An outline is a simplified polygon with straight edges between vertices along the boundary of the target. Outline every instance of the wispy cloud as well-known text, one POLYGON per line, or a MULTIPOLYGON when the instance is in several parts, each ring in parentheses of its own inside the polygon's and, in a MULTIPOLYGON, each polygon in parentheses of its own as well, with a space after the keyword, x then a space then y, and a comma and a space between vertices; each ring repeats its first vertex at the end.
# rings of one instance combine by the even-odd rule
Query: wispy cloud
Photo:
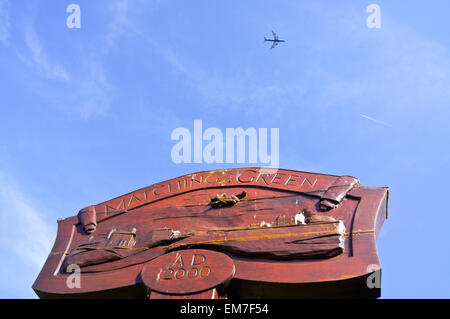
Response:
POLYGON ((132 0, 134 1, 126 0, 115 0, 109 2, 108 9, 108 13, 111 18, 109 22, 106 37, 106 43, 105 50, 107 51, 111 49, 111 47, 115 46, 119 39, 123 36, 125 37, 136 33, 136 20, 129 16, 138 12, 147 12, 156 10, 161 2, 158 0, 132 0))
MULTIPOLYGON (((273 97, 280 97, 292 88, 286 88, 274 83, 268 84, 264 86, 260 86, 254 83, 256 75, 251 72, 244 74, 238 74, 227 76, 215 71, 203 67, 201 63, 187 57, 160 42, 153 39, 151 34, 145 33, 141 31, 142 29, 130 23, 129 30, 146 42, 149 48, 171 67, 173 71, 181 75, 185 79, 185 83, 194 90, 199 98, 208 106, 219 104, 226 104, 230 109, 239 108, 242 104, 246 103, 246 110, 251 112, 251 102, 261 103, 273 97)), ((302 90, 295 88, 296 91, 302 94, 302 90)))
POLYGON ((23 27, 23 39, 27 50, 20 50, 13 46, 16 55, 26 66, 35 71, 42 81, 29 82, 31 88, 62 110, 79 115, 83 118, 89 118, 93 116, 103 116, 108 114, 111 106, 111 90, 113 86, 109 81, 107 69, 105 65, 105 59, 120 37, 126 34, 126 27, 128 19, 128 0, 117 0, 109 2, 111 13, 109 22, 103 42, 94 49, 90 47, 90 43, 80 43, 79 47, 85 52, 89 52, 77 64, 75 69, 72 65, 66 65, 51 58, 55 52, 48 52, 46 46, 47 39, 45 35, 38 32, 34 20, 35 9, 28 11, 27 23, 23 27), (55 84, 42 82, 48 80, 60 81, 62 85, 56 91, 55 84))
POLYGON ((130 22, 128 17, 129 11, 129 0, 117 0, 109 2, 109 10, 112 17, 106 36, 106 44, 107 42, 106 50, 113 46, 119 37, 126 34, 126 30, 130 22))
POLYGON ((10 34, 10 29, 9 8, 9 2, 6 0, 0 0, 0 42, 6 45, 8 41, 10 34))
POLYGON ((304 61, 293 61, 294 52, 286 45, 286 60, 275 61, 277 68, 286 72, 287 77, 263 81, 259 80, 261 69, 255 64, 250 63, 237 73, 225 72, 219 68, 208 68, 202 62, 153 39, 151 33, 136 31, 162 59, 171 65, 174 70, 185 77, 187 85, 191 86, 208 107, 214 104, 226 105, 229 110, 247 110, 256 111, 266 114, 272 111, 276 102, 278 113, 285 107, 289 107, 289 112, 296 112, 291 106, 307 101, 313 108, 342 107, 378 124, 391 127, 414 105, 415 112, 409 113, 408 119, 416 119, 431 107, 436 111, 448 113, 445 108, 450 97, 450 56, 445 46, 418 33, 413 27, 402 24, 387 14, 383 14, 383 25, 381 29, 369 30, 361 19, 361 12, 353 11, 346 6, 339 12, 334 12, 328 16, 324 16, 325 9, 319 5, 312 13, 321 19, 333 33, 335 38, 331 39, 329 45, 312 43, 308 49, 317 54, 309 56, 310 60, 304 61), (349 53, 349 71, 335 66, 329 67, 330 56, 336 55, 349 53), (365 58, 351 62, 351 56, 356 52, 365 58), (343 46, 339 41, 343 43, 351 43, 354 47, 343 46), (301 76, 292 76, 295 72, 301 76), (378 120, 385 117, 386 121, 378 120))
POLYGON ((363 114, 359 114, 360 116, 376 123, 382 125, 390 127, 391 127, 393 126, 389 124, 380 120, 378 120, 376 119, 363 114))
POLYGON ((102 62, 97 60, 96 58, 91 59, 93 60, 87 59, 84 63, 83 69, 86 70, 84 74, 78 74, 73 81, 73 88, 70 93, 65 96, 59 96, 58 99, 61 105, 63 105, 67 108, 75 107, 75 111, 83 118, 87 119, 93 116, 103 116, 109 113, 111 103, 110 92, 112 87, 107 78, 102 62))
MULTIPOLYGON (((423 114, 430 115, 431 111, 448 113, 447 103, 450 97, 450 56, 447 48, 442 44, 426 37, 418 32, 412 27, 401 23, 387 13, 383 13, 383 24, 381 29, 374 30, 365 28, 358 19, 358 13, 347 10, 335 14, 335 22, 331 17, 329 23, 336 31, 336 41, 345 40, 352 43, 357 48, 371 48, 367 51, 360 49, 365 55, 364 60, 355 61, 351 77, 346 72, 340 73, 323 72, 326 82, 324 89, 325 96, 323 100, 333 105, 340 104, 348 105, 356 108, 361 116, 382 125, 391 126, 388 122, 377 120, 382 113, 391 123, 400 119, 404 121, 420 118, 423 114), (364 113, 374 115, 374 118, 363 114, 364 113)), ((324 54, 332 54, 325 50, 324 54)))
MULTIPOLYGON (((48 97, 69 112, 77 112, 81 117, 86 119, 95 116, 105 116, 110 114, 112 100, 111 93, 114 87, 108 76, 108 66, 106 60, 110 53, 123 38, 134 34, 131 30, 134 21, 130 18, 130 7, 141 5, 156 7, 160 1, 147 2, 143 1, 116 0, 108 2, 107 11, 108 21, 106 30, 101 43, 96 43, 95 48, 90 47, 90 43, 78 43, 83 52, 90 52, 83 56, 76 69, 58 64, 50 64, 43 51, 43 45, 31 24, 25 31, 25 40, 31 53, 31 61, 48 78, 53 78, 64 80, 69 86, 61 91, 48 90, 42 94, 48 97)), ((21 60, 30 65, 30 58, 22 56, 21 60)))
POLYGON ((67 81, 70 79, 67 73, 60 65, 56 64, 51 64, 46 56, 42 47, 42 43, 38 38, 34 30, 31 26, 28 26, 25 31, 25 42, 30 52, 30 56, 33 63, 32 64, 38 71, 42 75, 47 78, 56 79, 67 81))
POLYGON ((0 244, 3 248, 2 251, 14 255, 18 255, 23 259, 27 261, 30 267, 34 269, 40 269, 43 265, 52 247, 52 241, 55 237, 55 231, 56 227, 50 227, 44 217, 48 214, 43 214, 35 203, 31 202, 28 196, 20 191, 18 187, 13 181, 0 171, 0 218, 1 222, 0 231, 0 244))

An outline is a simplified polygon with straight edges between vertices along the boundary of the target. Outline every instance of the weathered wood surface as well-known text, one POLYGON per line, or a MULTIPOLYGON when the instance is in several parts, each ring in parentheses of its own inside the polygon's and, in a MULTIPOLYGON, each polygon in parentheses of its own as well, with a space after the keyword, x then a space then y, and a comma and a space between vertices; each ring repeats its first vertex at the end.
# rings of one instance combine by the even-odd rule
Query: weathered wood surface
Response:
POLYGON ((235 267, 232 259, 226 255, 209 250, 193 249, 187 249, 166 254, 155 259, 145 265, 141 273, 141 277, 145 285, 153 292, 175 295, 184 295, 203 292, 213 289, 219 286, 223 287, 227 285, 235 273, 235 267))
MULTIPOLYGON (((303 296, 302 286, 307 288, 321 296, 337 294, 338 288, 328 288, 327 283, 340 281, 348 295, 377 296, 379 292, 365 290, 362 284, 369 273, 368 265, 379 265, 376 248, 376 238, 387 215, 387 188, 370 188, 361 186, 355 178, 282 170, 267 171, 257 167, 196 173, 153 185, 100 204, 82 209, 78 215, 59 221, 57 241, 33 287, 40 297, 91 296, 111 291, 110 296, 120 296, 122 289, 133 289, 137 296, 146 296, 142 285, 151 281, 152 274, 144 270, 155 262, 168 256, 193 249, 206 249, 232 260, 234 271, 225 295, 240 297, 258 297, 257 293, 265 297, 284 297, 288 290, 293 298, 303 296), (64 271, 70 263, 81 266, 81 288, 70 288, 65 284, 70 273, 64 271), (253 289, 255 284, 262 289, 253 289), (142 279, 145 272, 147 280, 142 279)), ((157 290, 150 292, 151 298, 181 295, 157 290)), ((193 299, 196 288, 191 287, 189 291, 193 299)), ((214 285, 204 289, 214 291, 214 285)))

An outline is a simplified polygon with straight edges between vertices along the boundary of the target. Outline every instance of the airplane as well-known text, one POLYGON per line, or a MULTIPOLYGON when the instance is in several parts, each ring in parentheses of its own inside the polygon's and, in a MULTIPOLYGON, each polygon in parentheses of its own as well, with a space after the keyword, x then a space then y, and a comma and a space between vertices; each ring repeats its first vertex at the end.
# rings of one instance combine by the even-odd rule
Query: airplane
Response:
POLYGON ((285 42, 285 40, 283 40, 279 39, 278 35, 272 30, 272 32, 274 39, 266 39, 268 38, 264 37, 264 42, 268 41, 273 42, 272 46, 269 48, 272 49, 276 46, 281 42, 285 42))

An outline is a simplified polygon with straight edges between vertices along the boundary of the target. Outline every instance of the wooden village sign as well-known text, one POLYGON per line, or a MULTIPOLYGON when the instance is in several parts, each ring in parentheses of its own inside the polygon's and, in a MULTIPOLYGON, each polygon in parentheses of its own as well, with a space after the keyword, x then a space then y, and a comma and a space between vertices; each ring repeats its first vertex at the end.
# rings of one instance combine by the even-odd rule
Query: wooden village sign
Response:
POLYGON ((53 248, 33 287, 40 298, 80 297, 203 298, 252 298, 379 297, 380 287, 369 287, 367 279, 380 269, 375 241, 387 215, 388 188, 363 187, 356 178, 348 176, 336 176, 279 169, 241 168, 195 173, 152 185, 97 205, 87 206, 75 216, 59 220, 57 237, 53 248), (80 287, 73 287, 67 284, 73 264, 79 269, 80 287))

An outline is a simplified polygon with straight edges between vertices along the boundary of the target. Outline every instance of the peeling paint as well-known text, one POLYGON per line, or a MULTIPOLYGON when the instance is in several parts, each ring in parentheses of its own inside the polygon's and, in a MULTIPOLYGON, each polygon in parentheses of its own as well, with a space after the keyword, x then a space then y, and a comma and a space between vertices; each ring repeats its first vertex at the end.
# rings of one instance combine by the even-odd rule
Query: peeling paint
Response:
POLYGON ((302 212, 295 214, 295 224, 301 224, 305 225, 306 224, 305 221, 305 214, 304 216, 303 212, 302 212))

